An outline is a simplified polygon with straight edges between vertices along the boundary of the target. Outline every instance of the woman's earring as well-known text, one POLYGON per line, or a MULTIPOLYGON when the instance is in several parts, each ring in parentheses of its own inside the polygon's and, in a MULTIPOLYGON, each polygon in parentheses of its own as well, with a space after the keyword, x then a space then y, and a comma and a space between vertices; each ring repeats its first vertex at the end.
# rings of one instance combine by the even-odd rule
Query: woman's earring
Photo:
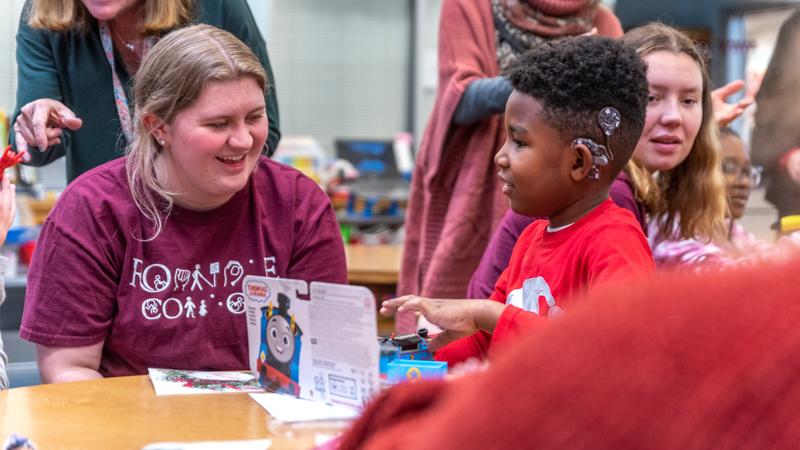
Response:
POLYGON ((165 145, 165 140, 161 139, 163 140, 160 140, 160 143, 163 145, 165 145))

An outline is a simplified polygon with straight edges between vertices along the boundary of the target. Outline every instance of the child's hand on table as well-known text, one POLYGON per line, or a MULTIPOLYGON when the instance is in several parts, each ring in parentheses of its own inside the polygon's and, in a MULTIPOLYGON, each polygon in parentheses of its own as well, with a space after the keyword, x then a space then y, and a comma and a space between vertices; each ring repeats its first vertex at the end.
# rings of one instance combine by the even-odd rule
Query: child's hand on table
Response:
POLYGON ((380 312, 384 315, 391 315, 396 312, 411 311, 418 311, 431 323, 445 330, 431 338, 428 344, 430 350, 434 351, 458 339, 469 336, 479 331, 485 331, 492 332, 505 306, 499 302, 488 300, 453 300, 431 299, 410 295, 384 301, 380 312))
POLYGON ((8 232, 12 225, 15 216, 16 210, 15 192, 16 186, 10 183, 10 177, 8 174, 4 174, 2 178, 2 182, 0 190, 0 246, 4 243, 8 232))

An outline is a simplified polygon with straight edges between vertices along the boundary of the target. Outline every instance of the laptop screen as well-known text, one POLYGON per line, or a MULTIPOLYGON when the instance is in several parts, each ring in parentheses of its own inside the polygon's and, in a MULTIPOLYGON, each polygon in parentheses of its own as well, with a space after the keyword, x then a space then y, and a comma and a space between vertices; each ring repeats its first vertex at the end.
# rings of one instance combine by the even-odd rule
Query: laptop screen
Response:
POLYGON ((377 140, 360 140, 340 139, 335 142, 338 157, 346 160, 352 163, 359 172, 361 178, 375 177, 373 178, 400 177, 397 167, 394 155, 393 141, 389 140, 385 141, 377 140))

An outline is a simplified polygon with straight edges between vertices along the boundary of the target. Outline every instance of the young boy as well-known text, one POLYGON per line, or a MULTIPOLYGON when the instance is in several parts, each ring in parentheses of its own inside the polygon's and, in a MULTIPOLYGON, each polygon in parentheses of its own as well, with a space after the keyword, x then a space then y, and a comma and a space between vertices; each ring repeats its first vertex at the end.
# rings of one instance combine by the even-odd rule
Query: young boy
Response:
POLYGON ((628 162, 643 129, 649 93, 645 64, 631 48, 619 41, 599 36, 585 36, 546 44, 523 55, 507 76, 514 89, 507 103, 505 117, 507 140, 495 158, 510 206, 516 213, 533 217, 549 217, 549 222, 535 221, 521 235, 514 249, 508 269, 502 274, 489 300, 437 300, 408 296, 384 302, 381 312, 385 314, 408 310, 419 311, 432 323, 445 330, 430 341, 430 349, 439 349, 435 358, 453 363, 473 356, 480 357, 490 348, 502 347, 506 341, 516 340, 519 333, 544 324, 545 320, 569 314, 575 299, 601 285, 650 275, 655 269, 649 246, 640 226, 631 213, 616 206, 609 198, 610 185, 628 162))

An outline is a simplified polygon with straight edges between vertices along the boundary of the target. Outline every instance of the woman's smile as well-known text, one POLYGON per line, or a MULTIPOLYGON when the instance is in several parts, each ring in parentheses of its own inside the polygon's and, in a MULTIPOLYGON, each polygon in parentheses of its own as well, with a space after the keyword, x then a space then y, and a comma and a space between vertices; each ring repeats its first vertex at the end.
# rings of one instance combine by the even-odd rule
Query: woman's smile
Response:
POLYGON ((227 166, 232 167, 238 167, 244 165, 245 155, 240 155, 238 156, 231 156, 217 157, 218 160, 227 166))

